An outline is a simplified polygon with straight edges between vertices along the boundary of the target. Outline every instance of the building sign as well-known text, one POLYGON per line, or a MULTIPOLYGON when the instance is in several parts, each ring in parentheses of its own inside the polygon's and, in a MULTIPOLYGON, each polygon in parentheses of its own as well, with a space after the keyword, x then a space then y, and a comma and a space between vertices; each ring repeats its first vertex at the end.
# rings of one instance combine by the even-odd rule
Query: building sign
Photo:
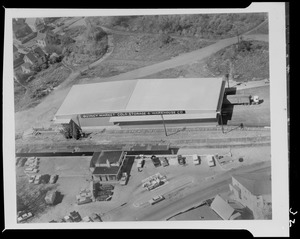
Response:
POLYGON ((158 115, 164 115, 181 114, 185 114, 186 112, 182 110, 179 110, 175 111, 152 111, 134 112, 127 112, 109 113, 103 113, 85 114, 81 114, 81 118, 90 118, 107 117, 113 117, 132 116, 139 116, 158 115))

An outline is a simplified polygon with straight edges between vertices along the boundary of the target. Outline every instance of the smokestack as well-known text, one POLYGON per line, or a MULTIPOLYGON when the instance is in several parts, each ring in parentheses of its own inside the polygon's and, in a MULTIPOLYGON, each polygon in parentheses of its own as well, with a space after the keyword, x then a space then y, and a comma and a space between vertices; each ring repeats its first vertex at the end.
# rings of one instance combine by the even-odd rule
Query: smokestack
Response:
POLYGON ((107 167, 109 167, 110 169, 111 165, 108 159, 106 161, 107 167))

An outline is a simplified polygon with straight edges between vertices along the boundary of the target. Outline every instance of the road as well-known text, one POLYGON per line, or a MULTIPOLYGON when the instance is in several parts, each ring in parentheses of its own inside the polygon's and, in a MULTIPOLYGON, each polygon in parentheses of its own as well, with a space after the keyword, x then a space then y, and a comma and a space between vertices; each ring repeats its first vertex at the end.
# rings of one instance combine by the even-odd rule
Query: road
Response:
MULTIPOLYGON (((80 71, 72 72, 72 73, 58 88, 53 91, 38 105, 34 108, 15 113, 15 132, 22 132, 33 127, 49 127, 53 118, 69 91, 80 71)), ((195 62, 203 59, 215 53, 224 48, 236 43, 238 38, 234 37, 222 40, 221 40, 216 43, 195 51, 189 52, 159 63, 144 67, 112 77, 104 78, 96 78, 88 81, 90 83, 94 83, 107 81, 130 80, 147 76, 168 69, 195 62)), ((245 35, 243 39, 251 39, 263 41, 268 41, 268 35, 245 35)), ((93 66, 99 64, 103 59, 98 60, 93 66)))
POLYGON ((175 215, 192 207, 200 205, 202 201, 214 197, 216 194, 228 191, 229 189, 229 184, 231 181, 231 175, 235 173, 256 172, 263 171, 267 171, 271 169, 271 161, 267 161, 234 169, 221 174, 211 181, 207 183, 200 184, 189 194, 180 198, 179 200, 167 199, 155 205, 148 205, 142 208, 138 208, 133 206, 133 201, 128 202, 124 205, 114 209, 104 214, 105 218, 109 219, 109 221, 153 221, 166 220, 171 217, 175 215))

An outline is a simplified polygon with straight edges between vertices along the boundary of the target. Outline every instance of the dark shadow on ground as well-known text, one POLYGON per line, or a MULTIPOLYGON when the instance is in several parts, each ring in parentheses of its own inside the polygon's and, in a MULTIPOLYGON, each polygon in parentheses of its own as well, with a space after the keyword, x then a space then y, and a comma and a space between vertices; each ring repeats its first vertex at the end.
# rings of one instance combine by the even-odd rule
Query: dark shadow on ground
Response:
POLYGON ((61 192, 57 192, 56 198, 55 199, 53 203, 53 205, 57 205, 57 204, 61 203, 64 197, 64 196, 61 192))
POLYGON ((134 162, 135 158, 134 156, 130 156, 126 157, 126 158, 123 165, 122 172, 126 172, 128 176, 128 179, 129 181, 131 169, 134 162))
POLYGON ((231 87, 229 88, 225 88, 225 95, 235 95, 237 90, 237 88, 235 87, 231 87))
POLYGON ((47 174, 45 174, 41 176, 41 183, 48 184, 46 183, 50 183, 49 182, 51 175, 47 174))
POLYGON ((234 105, 230 104, 226 104, 228 105, 223 105, 221 112, 222 112, 222 121, 221 123, 219 119, 219 124, 220 126, 223 122, 223 125, 227 125, 227 122, 232 119, 233 112, 234 108, 234 105))

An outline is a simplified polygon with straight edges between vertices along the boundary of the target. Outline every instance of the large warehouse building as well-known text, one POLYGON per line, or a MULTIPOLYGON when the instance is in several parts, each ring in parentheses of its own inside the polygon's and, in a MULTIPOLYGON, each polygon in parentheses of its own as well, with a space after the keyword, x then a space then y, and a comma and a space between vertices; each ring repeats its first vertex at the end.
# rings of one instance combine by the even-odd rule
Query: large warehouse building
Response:
POLYGON ((86 127, 112 127, 116 128, 131 127, 148 127, 158 125, 161 127, 164 122, 169 126, 181 124, 217 125, 222 105, 225 88, 225 80, 222 78, 177 78, 175 79, 143 79, 76 85, 73 86, 55 116, 56 123, 63 123, 72 120, 84 129, 86 127))

